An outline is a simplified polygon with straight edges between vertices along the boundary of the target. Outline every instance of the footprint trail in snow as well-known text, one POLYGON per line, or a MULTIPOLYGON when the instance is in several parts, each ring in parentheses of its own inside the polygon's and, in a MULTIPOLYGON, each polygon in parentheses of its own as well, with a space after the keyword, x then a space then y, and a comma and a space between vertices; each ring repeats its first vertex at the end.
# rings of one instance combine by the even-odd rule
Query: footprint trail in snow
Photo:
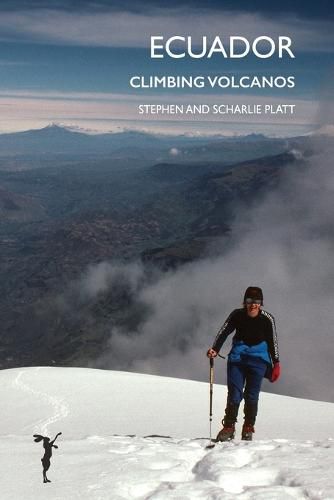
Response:
MULTIPOLYGON (((48 435, 49 431, 49 426, 66 418, 69 413, 69 407, 64 398, 53 396, 45 392, 38 390, 33 387, 37 384, 35 380, 30 380, 30 386, 28 381, 31 377, 35 379, 43 376, 43 368, 38 367, 32 372, 20 371, 13 381, 13 387, 19 388, 26 393, 30 394, 44 403, 44 402, 51 406, 52 410, 52 414, 47 418, 43 418, 36 422, 33 428, 33 432, 39 432, 44 435, 48 435)), ((32 427, 26 426, 27 430, 32 427)))
POLYGON ((98 472, 98 466, 90 472, 95 479, 87 486, 91 499, 103 499, 176 500, 206 499, 210 500, 225 499, 259 500, 326 499, 334 498, 334 480, 330 472, 334 462, 334 440, 320 442, 293 442, 286 440, 269 440, 249 443, 239 442, 223 444, 208 452, 205 448, 206 440, 179 440, 159 438, 133 438, 118 436, 107 438, 95 436, 87 439, 86 444, 91 446, 103 456, 102 469, 98 472), (320 475, 311 473, 315 463, 321 463, 322 471, 320 475), (291 456, 298 459, 292 462, 291 456))

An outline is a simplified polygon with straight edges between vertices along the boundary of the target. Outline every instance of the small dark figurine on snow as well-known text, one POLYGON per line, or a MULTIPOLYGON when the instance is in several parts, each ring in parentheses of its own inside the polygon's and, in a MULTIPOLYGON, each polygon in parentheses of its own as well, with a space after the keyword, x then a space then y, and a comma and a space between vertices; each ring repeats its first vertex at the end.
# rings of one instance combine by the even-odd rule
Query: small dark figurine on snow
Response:
POLYGON ((52 455, 52 448, 57 448, 59 447, 53 444, 56 440, 58 436, 62 434, 60 431, 55 437, 53 441, 50 441, 50 438, 42 436, 37 434, 33 435, 34 439, 35 442, 39 442, 43 440, 43 446, 45 450, 44 456, 41 460, 43 467, 43 481, 44 483, 51 482, 47 477, 46 473, 48 470, 50 466, 50 459, 52 455))

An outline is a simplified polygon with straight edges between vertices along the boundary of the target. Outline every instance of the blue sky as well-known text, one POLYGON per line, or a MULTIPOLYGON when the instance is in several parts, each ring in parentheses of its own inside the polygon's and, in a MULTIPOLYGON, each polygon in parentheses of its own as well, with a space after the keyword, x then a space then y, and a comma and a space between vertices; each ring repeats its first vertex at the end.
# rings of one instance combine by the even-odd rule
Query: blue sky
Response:
MULTIPOLYGON (((207 129, 229 133, 247 133, 249 129, 281 135, 288 129, 289 135, 327 124, 331 117, 320 116, 324 101, 332 103, 331 87, 333 68, 334 37, 333 8, 331 2, 274 2, 190 1, 167 2, 151 1, 78 1, 74 0, 12 1, 2 0, 0 8, 0 36, 1 44, 0 67, 0 103, 2 114, 1 132, 42 126, 52 122, 100 130, 113 130, 125 127, 164 130, 163 120, 155 121, 155 117, 139 117, 137 109, 139 103, 223 102, 248 104, 261 102, 284 103, 296 103, 297 114, 292 117, 274 117, 263 119, 234 118, 228 121, 221 118, 211 125, 209 116, 205 118, 207 129), (260 35, 276 37, 280 34, 292 37, 295 59, 274 57, 264 60, 253 57, 237 60, 227 60, 215 55, 211 60, 176 59, 151 60, 149 50, 150 35, 192 35, 195 41, 206 35, 211 39, 218 34, 223 38, 232 35, 245 36, 251 40, 260 35), (145 75, 274 75, 295 75, 295 89, 229 90, 192 89, 134 90, 129 85, 129 78, 134 74, 145 75)), ((166 121, 166 130, 193 132, 204 119, 196 119, 193 125, 177 123, 169 117, 166 121)))

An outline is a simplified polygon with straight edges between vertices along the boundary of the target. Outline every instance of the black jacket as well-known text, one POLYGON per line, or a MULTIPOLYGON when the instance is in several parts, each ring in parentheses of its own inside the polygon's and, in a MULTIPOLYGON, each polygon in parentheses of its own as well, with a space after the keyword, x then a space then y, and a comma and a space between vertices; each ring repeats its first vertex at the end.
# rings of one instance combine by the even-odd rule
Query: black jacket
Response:
POLYGON ((279 357, 277 335, 274 317, 266 311, 260 310, 259 315, 253 318, 248 315, 246 308, 240 308, 233 311, 219 330, 213 345, 213 349, 218 353, 229 335, 235 330, 236 332, 233 338, 233 343, 241 341, 249 346, 253 346, 265 341, 267 344, 272 363, 279 362, 279 357))

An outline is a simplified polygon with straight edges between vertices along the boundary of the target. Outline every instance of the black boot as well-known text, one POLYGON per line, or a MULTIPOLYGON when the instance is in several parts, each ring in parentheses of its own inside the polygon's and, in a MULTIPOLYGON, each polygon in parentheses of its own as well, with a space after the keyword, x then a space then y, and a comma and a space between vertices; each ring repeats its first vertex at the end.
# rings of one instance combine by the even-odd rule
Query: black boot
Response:
POLYGON ((242 440, 244 440, 251 441, 252 439, 253 434, 255 431, 254 426, 256 419, 258 408, 258 402, 253 402, 245 401, 244 410, 244 424, 242 430, 242 437, 241 435, 242 440))
POLYGON ((228 441, 233 439, 235 435, 235 423, 237 419, 239 404, 232 403, 228 402, 225 410, 225 414, 224 418, 222 422, 223 423, 223 427, 216 437, 216 441, 228 441))
POLYGON ((242 429, 242 437, 241 435, 242 440, 248 441, 252 441, 252 437, 254 432, 255 432, 254 426, 252 424, 248 424, 245 422, 242 429))
POLYGON ((224 442, 225 441, 229 441, 233 439, 234 439, 235 433, 235 425, 234 423, 232 424, 223 424, 223 427, 219 432, 216 438, 216 441, 224 442))

